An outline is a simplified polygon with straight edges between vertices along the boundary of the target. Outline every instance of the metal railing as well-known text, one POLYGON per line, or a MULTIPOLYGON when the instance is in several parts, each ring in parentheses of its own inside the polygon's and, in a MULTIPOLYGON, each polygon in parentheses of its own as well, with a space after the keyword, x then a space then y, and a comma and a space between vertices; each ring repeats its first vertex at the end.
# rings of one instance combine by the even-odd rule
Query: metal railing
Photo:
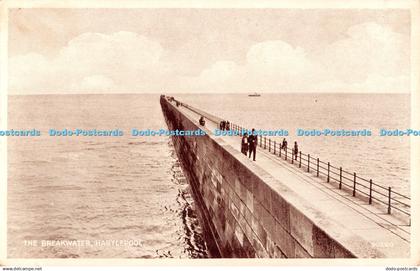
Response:
MULTIPOLYGON (((324 178, 329 183, 333 182, 337 184, 339 189, 349 191, 353 197, 359 196, 370 204, 375 202, 386 207, 388 214, 391 214, 392 210, 396 210, 410 218, 411 198, 396 191, 391 186, 387 187, 373 182, 372 179, 363 178, 356 173, 345 170, 341 167, 333 166, 330 162, 326 162, 312 156, 308 153, 304 153, 301 151, 295 152, 294 148, 284 147, 281 143, 266 137, 258 135, 258 143, 259 147, 289 162, 299 168, 320 178, 324 178)), ((219 124, 222 119, 201 110, 175 100, 178 105, 181 105, 215 123, 219 124)), ((248 132, 251 130, 231 122, 230 129, 237 132, 238 136, 242 136, 242 132, 248 132)))
MULTIPOLYGON (((411 198, 396 191, 392 187, 388 187, 375 183, 370 179, 359 176, 356 172, 352 172, 345 170, 341 167, 333 166, 330 162, 326 162, 312 156, 308 153, 304 153, 301 151, 294 152, 294 148, 285 147, 281 143, 266 137, 258 135, 258 143, 259 147, 295 165, 295 166, 324 179, 328 182, 335 182, 339 189, 347 190, 352 193, 353 198, 359 195, 366 200, 370 205, 374 201, 386 207, 388 214, 391 214, 392 210, 396 210, 409 217, 410 217, 410 208, 411 198)), ((238 132, 241 136, 243 131, 249 132, 249 130, 233 123, 232 129, 238 132)))

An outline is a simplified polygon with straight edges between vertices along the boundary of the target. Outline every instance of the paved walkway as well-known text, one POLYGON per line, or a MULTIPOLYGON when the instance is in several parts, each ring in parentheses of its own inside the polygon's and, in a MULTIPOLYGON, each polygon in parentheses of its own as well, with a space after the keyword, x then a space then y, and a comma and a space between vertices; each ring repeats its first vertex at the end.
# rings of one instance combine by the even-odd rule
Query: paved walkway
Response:
MULTIPOLYGON (((333 185, 320 178, 317 178, 293 165, 290 162, 276 156, 264 149, 257 147, 257 161, 252 162, 271 174, 274 178, 306 200, 327 217, 341 224, 345 227, 372 244, 385 253, 387 257, 401 257, 402 254, 409 256, 410 250, 410 227, 402 220, 392 215, 387 214, 385 210, 369 204, 345 191, 340 190, 333 185)), ((223 136, 221 138, 235 149, 240 151, 241 138, 233 136, 223 136)), ((200 115, 183 106, 179 106, 178 109, 198 125, 200 115)), ((213 131, 219 127, 213 120, 206 119, 206 126, 209 130, 213 131)))

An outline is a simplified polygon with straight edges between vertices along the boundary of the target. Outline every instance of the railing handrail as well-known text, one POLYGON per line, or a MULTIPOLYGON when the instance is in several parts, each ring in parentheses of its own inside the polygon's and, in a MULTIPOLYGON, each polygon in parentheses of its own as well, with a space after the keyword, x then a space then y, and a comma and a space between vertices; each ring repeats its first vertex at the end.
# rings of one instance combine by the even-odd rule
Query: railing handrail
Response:
MULTIPOLYGON (((351 189, 353 193, 353 197, 360 193, 368 197, 370 205, 374 201, 388 206, 388 214, 392 213, 390 209, 394 209, 410 217, 412 215, 407 211, 399 208, 398 204, 399 204, 411 209, 411 198, 393 190, 392 187, 387 187, 373 182, 372 179, 368 179, 358 176, 356 172, 350 172, 345 170, 341 167, 333 166, 330 162, 326 162, 312 156, 308 153, 305 153, 298 151, 297 155, 293 152, 294 148, 287 147, 283 147, 281 143, 261 135, 257 136, 259 146, 264 149, 280 157, 284 156, 285 160, 295 161, 299 168, 303 167, 306 171, 310 172, 310 170, 316 171, 318 177, 322 175, 326 176, 329 183, 332 180, 339 183, 339 189, 341 189, 343 185, 351 189), (409 203, 401 201, 402 200, 391 196, 393 194, 409 201, 409 203), (339 178, 331 176, 333 174, 340 177, 339 178), (392 202, 397 202, 397 205, 392 205, 392 202), (359 188, 361 187, 365 188, 364 191, 359 188), (303 166, 302 161, 306 162, 303 166), (327 168, 321 165, 327 165, 327 168), (379 196, 378 195, 382 196, 382 200, 379 196), (383 200, 388 200, 387 202, 383 200)), ((185 104, 174 99, 172 100, 194 112, 212 121, 218 125, 223 119, 186 104, 185 104)), ((234 123, 230 123, 230 129, 238 132, 238 135, 242 135, 243 130, 249 131, 250 130, 234 123)))
MULTIPOLYGON (((354 172, 352 173, 341 168, 341 177, 341 184, 353 189, 349 182, 343 182, 343 180, 352 181, 356 186, 354 192, 361 193, 371 198, 370 201, 370 205, 372 199, 383 204, 386 204, 388 208, 388 213, 391 213, 391 209, 395 209, 406 215, 410 216, 410 213, 400 208, 394 204, 393 206, 391 202, 395 202, 408 208, 412 208, 410 204, 395 197, 392 197, 380 191, 392 192, 392 194, 405 199, 411 201, 410 197, 402 194, 393 190, 392 187, 386 187, 372 182, 372 188, 364 184, 365 183, 370 184, 370 180, 359 176, 354 172), (377 194, 391 201, 386 202, 377 197, 375 197, 371 194, 358 188, 359 186, 370 190, 376 194, 377 194), (377 189, 373 189, 373 187, 377 187, 377 189), (355 181, 353 176, 356 176, 355 181)), ((317 175, 321 174, 336 182, 340 182, 340 180, 335 177, 331 176, 331 173, 340 177, 340 173, 337 172, 340 168, 332 165, 328 162, 325 162, 319 159, 309 155, 312 159, 308 163, 310 169, 317 171, 317 175), (320 164, 329 165, 330 169, 328 174, 328 168, 317 164, 318 160, 320 164)), ((273 151, 286 152, 292 157, 294 148, 286 147, 282 147, 278 149, 273 149, 273 151)), ((307 162, 309 161, 305 158, 308 154, 299 151, 298 155, 300 160, 307 162)), ((269 140, 273 145, 279 147, 280 143, 275 140, 269 140)), ((260 135, 260 141, 265 140, 266 137, 260 135)), ((267 147, 264 149, 271 149, 271 147, 267 147)))

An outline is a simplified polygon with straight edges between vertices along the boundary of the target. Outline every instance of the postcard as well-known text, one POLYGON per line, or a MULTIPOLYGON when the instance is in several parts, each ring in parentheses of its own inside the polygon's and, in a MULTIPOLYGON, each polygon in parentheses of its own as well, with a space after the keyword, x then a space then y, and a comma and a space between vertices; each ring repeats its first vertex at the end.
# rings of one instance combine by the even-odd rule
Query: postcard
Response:
POLYGON ((418 178, 420 129, 419 109, 419 1, 336 1, 2 1, 1 6, 1 122, 0 133, 1 151, 2 231, 1 264, 7 266, 81 265, 115 264, 115 260, 124 264, 236 264, 239 258, 252 265, 355 264, 411 267, 419 264, 418 178))

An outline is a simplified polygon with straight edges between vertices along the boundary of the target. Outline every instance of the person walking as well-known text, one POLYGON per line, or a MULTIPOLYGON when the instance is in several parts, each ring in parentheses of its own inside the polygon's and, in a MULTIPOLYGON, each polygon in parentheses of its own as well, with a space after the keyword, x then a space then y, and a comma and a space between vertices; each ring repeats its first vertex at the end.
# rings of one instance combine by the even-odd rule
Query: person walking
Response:
POLYGON ((199 120, 200 125, 203 126, 205 125, 205 120, 203 116, 201 116, 199 120))
POLYGON ((287 151, 287 144, 288 144, 285 138, 284 137, 282 144, 282 148, 286 151, 287 151))
POLYGON ((244 134, 241 141, 241 152, 246 156, 247 156, 248 148, 248 135, 249 134, 245 133, 244 134))
POLYGON ((294 159, 297 160, 298 152, 298 145, 296 141, 294 143, 293 154, 294 152, 294 159))
POLYGON ((251 158, 251 154, 253 154, 253 161, 256 161, 256 148, 258 143, 257 140, 257 136, 255 134, 255 130, 253 127, 251 134, 248 138, 249 146, 249 158, 251 158))

